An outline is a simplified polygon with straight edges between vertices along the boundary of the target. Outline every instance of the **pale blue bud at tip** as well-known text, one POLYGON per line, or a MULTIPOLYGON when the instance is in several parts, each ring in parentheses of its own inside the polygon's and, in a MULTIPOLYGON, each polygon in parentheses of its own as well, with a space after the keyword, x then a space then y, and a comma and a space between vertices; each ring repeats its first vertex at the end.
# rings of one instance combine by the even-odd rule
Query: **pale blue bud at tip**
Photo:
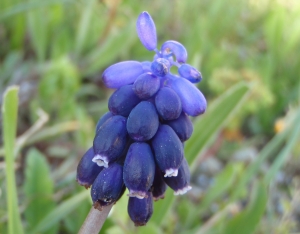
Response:
POLYGON ((140 40, 147 50, 151 51, 156 49, 157 45, 157 40, 156 29, 155 24, 152 18, 148 12, 144 11, 139 16, 137 20, 136 27, 137 33, 140 40))
POLYGON ((141 63, 136 61, 123 61, 125 62, 120 62, 113 65, 112 65, 105 70, 102 75, 102 79, 106 87, 116 89, 121 87, 125 85, 134 83, 134 82, 138 76, 144 73, 143 67, 141 63))
POLYGON ((179 67, 178 72, 180 75, 180 76, 185 78, 191 82, 193 83, 197 83, 201 81, 202 80, 202 76, 200 72, 195 68, 188 64, 184 64, 179 67))
POLYGON ((180 43, 176 41, 170 40, 165 42, 164 42, 162 46, 161 47, 161 51, 163 54, 164 55, 172 53, 176 58, 176 61, 180 63, 185 63, 187 59, 188 54, 187 53, 186 48, 180 43))
POLYGON ((166 85, 171 88, 177 93, 181 100, 182 105, 182 109, 187 115, 192 116, 197 116, 202 114, 206 111, 207 105, 206 99, 199 89, 193 84, 187 80, 182 78, 172 78, 168 80, 166 85))

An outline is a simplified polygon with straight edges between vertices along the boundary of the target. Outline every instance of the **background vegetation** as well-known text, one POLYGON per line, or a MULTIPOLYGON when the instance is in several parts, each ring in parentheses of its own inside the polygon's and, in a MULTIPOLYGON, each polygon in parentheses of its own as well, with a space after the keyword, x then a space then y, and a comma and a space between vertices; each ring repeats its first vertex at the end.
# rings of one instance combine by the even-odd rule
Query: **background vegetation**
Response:
POLYGON ((151 60, 153 55, 142 47, 135 32, 135 24, 138 14, 145 10, 151 14, 156 24, 160 44, 169 39, 177 40, 186 46, 189 53, 188 62, 201 70, 204 80, 198 85, 208 99, 208 111, 202 116, 194 119, 195 129, 193 136, 186 144, 185 152, 193 173, 192 183, 193 189, 186 196, 176 197, 168 190, 165 199, 156 203, 153 217, 146 227, 135 228, 127 215, 127 196, 123 197, 115 206, 103 229, 102 233, 237 233, 300 233, 300 183, 299 179, 300 165, 300 81, 300 2, 296 0, 198 0, 139 1, 135 0, 0 0, 0 103, 2 107, 0 147, 0 233, 77 233, 91 206, 89 192, 77 185, 75 179, 77 162, 92 143, 96 121, 107 109, 107 99, 112 91, 105 88, 100 79, 102 71, 111 64, 125 60, 151 60))

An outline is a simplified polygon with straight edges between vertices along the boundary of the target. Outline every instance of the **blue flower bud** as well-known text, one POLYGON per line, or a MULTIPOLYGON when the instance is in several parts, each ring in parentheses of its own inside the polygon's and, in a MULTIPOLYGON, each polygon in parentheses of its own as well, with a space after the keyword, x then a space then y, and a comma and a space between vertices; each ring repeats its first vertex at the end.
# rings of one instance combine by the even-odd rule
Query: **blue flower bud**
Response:
POLYGON ((159 124, 159 120, 158 115, 155 108, 153 104, 147 101, 141 101, 131 112, 127 120, 127 129, 128 133, 133 140, 140 141, 146 141, 150 139, 154 136, 157 131, 159 124))
POLYGON ((94 182, 91 189, 91 195, 94 205, 94 207, 101 210, 101 207, 115 203, 122 195, 124 190, 123 175, 123 167, 117 163, 113 163, 109 167, 102 170, 97 177, 94 182))
POLYGON ((102 77, 103 81, 106 86, 106 87, 116 89, 121 87, 121 86, 134 83, 137 77, 143 73, 144 73, 142 64, 140 62, 134 61, 123 61, 125 62, 120 62, 110 66, 103 72, 102 77))
POLYGON ((188 116, 183 112, 182 112, 180 116, 177 119, 169 121, 166 121, 166 124, 170 126, 175 132, 181 141, 183 142, 187 140, 191 137, 193 130, 193 126, 192 122, 188 116))
POLYGON ((176 93, 175 91, 168 87, 162 87, 158 92, 155 97, 155 105, 158 112, 161 117, 165 120, 170 120, 177 119, 181 113, 182 109, 181 101, 179 97, 176 93))
POLYGON ((141 99, 148 99, 150 98, 159 90, 160 86, 160 79, 156 76, 150 73, 144 73, 138 77, 134 83, 133 88, 134 91, 137 96, 141 99))
POLYGON ((128 213, 132 221, 134 222, 135 226, 144 226, 148 222, 152 215, 153 211, 153 200, 152 195, 149 191, 147 194, 147 197, 143 199, 139 199, 135 197, 130 197, 128 203, 128 213))
POLYGON ((195 68, 188 64, 183 64, 179 67, 178 72, 180 75, 180 76, 185 78, 191 82, 193 83, 197 83, 201 81, 202 80, 202 76, 200 72, 195 68))
POLYGON ((100 167, 92 161, 93 158, 95 154, 94 153, 93 147, 91 147, 83 156, 80 161, 77 168, 77 177, 76 179, 79 184, 88 188, 92 185, 95 179, 101 171, 103 168, 104 167, 100 167))
POLYGON ((187 52, 184 46, 180 43, 176 41, 171 40, 169 41, 164 42, 162 46, 161 45, 161 50, 164 55, 173 53, 172 54, 176 57, 177 62, 181 63, 185 63, 187 59, 187 52))
POLYGON ((129 190, 129 197, 136 197, 142 199, 146 197, 149 190, 152 185, 154 179, 155 171, 155 164, 154 157, 151 150, 150 146, 146 143, 136 142, 131 145, 127 153, 126 158, 124 164, 123 174, 124 182, 126 186, 129 190))
POLYGON ((164 197, 165 192, 167 188, 167 186, 165 182, 164 181, 163 176, 159 168, 157 167, 156 167, 154 179, 152 187, 152 193, 154 201, 158 201, 159 199, 163 199, 164 197))
POLYGON ((96 134, 99 129, 106 121, 107 120, 114 115, 110 112, 108 112, 104 114, 98 121, 96 127, 96 134))
POLYGON ((157 131, 156 135, 153 138, 151 144, 154 151, 154 156, 158 167, 165 173, 164 177, 177 176, 178 170, 180 166, 183 159, 183 148, 182 143, 176 134, 170 126, 166 125, 161 125, 157 131))
POLYGON ((108 107, 111 112, 115 115, 123 115, 121 116, 127 117, 133 108, 141 101, 136 95, 133 90, 133 85, 124 85, 114 92, 109 99, 108 103, 108 107))
POLYGON ((152 18, 149 14, 148 12, 144 11, 139 16, 137 20, 136 27, 137 33, 139 38, 141 42, 145 47, 146 49, 150 51, 156 49, 157 44, 157 40, 156 29, 155 24, 152 18))
POLYGON ((104 123, 99 129, 94 139, 93 146, 95 154, 94 159, 93 157, 93 162, 97 163, 100 166, 108 167, 108 164, 118 159, 120 156, 126 145, 127 139, 126 122, 126 118, 121 116, 113 116, 104 123))
POLYGON ((153 64, 149 61, 145 61, 141 62, 143 69, 143 70, 145 73, 150 72, 151 72, 151 64, 153 64))
POLYGON ((154 60, 151 65, 151 69, 154 75, 161 77, 165 76, 170 70, 170 62, 167 60, 163 58, 159 58, 155 60, 154 60))
POLYGON ((188 164, 185 158, 184 158, 180 167, 178 171, 178 175, 175 177, 170 177, 164 178, 164 179, 168 186, 174 190, 174 194, 177 195, 181 194, 180 195, 184 194, 191 189, 190 182, 190 172, 188 164))
POLYGON ((204 113, 206 109, 207 105, 206 99, 205 98, 201 92, 197 87, 187 80, 182 78, 175 78, 173 79, 169 79, 167 82, 167 86, 171 87, 178 95, 180 97, 182 105, 182 110, 187 114, 191 116, 196 116, 204 113))

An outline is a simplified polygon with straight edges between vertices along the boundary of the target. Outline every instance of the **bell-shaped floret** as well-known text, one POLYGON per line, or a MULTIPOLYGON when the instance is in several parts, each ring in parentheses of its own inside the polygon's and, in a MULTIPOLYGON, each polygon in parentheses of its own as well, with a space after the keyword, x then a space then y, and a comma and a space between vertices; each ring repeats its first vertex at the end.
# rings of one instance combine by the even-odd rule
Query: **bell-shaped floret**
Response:
POLYGON ((188 164, 185 158, 184 158, 180 167, 178 171, 178 173, 177 177, 170 177, 164 178, 164 179, 168 186, 174 190, 174 194, 176 195, 180 195, 184 194, 191 189, 190 182, 190 172, 188 164))
POLYGON ((113 116, 104 123, 99 129, 94 139, 93 146, 95 154, 94 159, 93 157, 93 162, 97 163, 100 166, 108 167, 108 164, 118 159, 121 155, 126 145, 127 139, 126 118, 121 116, 113 116))
POLYGON ((152 148, 154 152, 154 156, 158 167, 165 173, 164 177, 177 176, 178 170, 180 166, 183 159, 183 147, 182 143, 174 131, 170 126, 166 125, 161 125, 158 129, 156 134, 152 140, 152 148))
POLYGON ((139 16, 137 20, 136 27, 137 33, 140 40, 147 50, 151 51, 156 49, 157 44, 157 40, 156 29, 155 24, 152 18, 148 12, 144 11, 139 16))
POLYGON ((143 73, 144 73, 143 67, 141 63, 136 61, 123 61, 125 62, 120 62, 110 66, 103 72, 102 77, 103 81, 106 86, 106 87, 116 89, 121 87, 124 85, 131 84, 135 81, 137 77, 143 73))
POLYGON ((123 176, 125 185, 129 190, 129 197, 136 197, 142 199, 146 197, 149 190, 153 183, 155 172, 155 164, 154 157, 150 147, 147 143, 138 142, 131 144, 131 145, 127 153, 126 158, 124 164, 123 176))
POLYGON ((168 87, 162 87, 158 92, 155 97, 155 105, 158 112, 161 117, 165 120, 170 120, 177 119, 181 113, 182 109, 181 101, 179 97, 176 93, 175 91, 168 87))
POLYGON ((145 141, 149 140, 154 136, 157 131, 159 124, 159 120, 158 115, 156 111, 155 106, 151 103, 147 101, 142 101, 132 110, 127 120, 127 129, 128 133, 133 140, 140 141, 145 141))
POLYGON ((163 54, 164 55, 173 54, 176 58, 177 62, 181 63, 185 63, 187 59, 188 54, 187 53, 186 48, 180 43, 176 41, 170 40, 165 42, 164 42, 161 47, 161 51, 163 54))
POLYGON ((164 197, 165 192, 167 188, 167 186, 165 182, 164 183, 163 175, 158 167, 156 167, 154 179, 152 187, 152 193, 154 201, 165 198, 164 197))
POLYGON ((187 80, 182 78, 172 78, 174 79, 169 79, 167 82, 167 86, 171 87, 178 95, 180 97, 182 105, 182 110, 187 114, 191 116, 197 116, 204 113, 206 109, 207 105, 206 99, 199 89, 197 87, 187 80))
POLYGON ((183 142, 187 140, 191 137, 193 130, 193 126, 192 122, 188 116, 183 112, 182 112, 178 118, 170 121, 167 121, 166 124, 170 126, 175 132, 181 141, 183 142))
POLYGON ((114 92, 109 99, 108 103, 108 107, 110 111, 111 112, 115 115, 121 115, 127 118, 129 114, 134 107, 141 101, 137 96, 133 90, 133 85, 124 85, 114 92))
POLYGON ((103 168, 104 167, 100 167, 92 161, 93 157, 95 156, 94 151, 92 146, 83 156, 80 161, 77 168, 77 174, 76 179, 79 184, 88 188, 92 185, 94 181, 103 168))
POLYGON ((170 69, 170 63, 167 59, 163 58, 158 58, 152 62, 151 66, 151 70, 153 74, 160 77, 164 77, 165 75, 169 73, 170 69))
POLYGON ((94 207, 100 210, 101 210, 102 206, 104 206, 109 205, 114 203, 120 198, 123 193, 124 189, 123 174, 123 167, 117 163, 113 163, 109 167, 102 170, 97 177, 94 182, 91 189, 91 195, 94 205, 94 207))
POLYGON ((128 203, 128 213, 132 221, 134 222, 135 226, 144 226, 148 222, 152 215, 153 211, 153 200, 152 195, 149 191, 147 194, 147 197, 143 199, 139 199, 135 197, 130 197, 128 203))
POLYGON ((200 72, 195 68, 188 64, 183 64, 179 67, 178 72, 180 76, 185 78, 191 82, 193 83, 197 83, 201 81, 202 80, 202 76, 200 72))
POLYGON ((106 121, 107 120, 114 115, 110 112, 106 112, 98 121, 96 127, 96 134, 99 129, 106 121))
POLYGON ((150 98, 159 90, 160 86, 160 79, 156 76, 150 73, 144 73, 138 77, 134 83, 133 88, 134 91, 137 96, 141 99, 148 99, 150 98))

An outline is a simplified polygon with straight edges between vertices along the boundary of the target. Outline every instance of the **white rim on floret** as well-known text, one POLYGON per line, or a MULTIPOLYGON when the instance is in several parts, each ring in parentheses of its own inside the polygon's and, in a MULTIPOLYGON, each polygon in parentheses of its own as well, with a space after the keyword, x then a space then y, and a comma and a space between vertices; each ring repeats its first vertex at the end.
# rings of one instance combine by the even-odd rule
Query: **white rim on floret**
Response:
POLYGON ((182 195, 186 193, 188 191, 192 189, 193 188, 189 185, 185 187, 174 192, 174 195, 182 195))
POLYGON ((148 197, 146 192, 141 191, 129 190, 129 192, 128 196, 131 197, 135 197, 139 199, 143 199, 148 197))
POLYGON ((178 169, 170 168, 171 169, 167 169, 165 172, 164 178, 165 177, 176 177, 178 174, 178 169))
POLYGON ((102 166, 106 168, 108 168, 108 164, 109 162, 107 157, 106 156, 102 156, 98 154, 97 155, 96 154, 92 160, 95 164, 96 162, 98 166, 102 166))

